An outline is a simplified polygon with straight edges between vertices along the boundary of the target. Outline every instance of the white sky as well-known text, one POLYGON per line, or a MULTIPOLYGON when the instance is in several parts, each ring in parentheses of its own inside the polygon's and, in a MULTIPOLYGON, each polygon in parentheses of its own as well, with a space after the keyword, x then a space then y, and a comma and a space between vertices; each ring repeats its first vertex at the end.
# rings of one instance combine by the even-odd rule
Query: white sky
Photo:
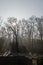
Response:
POLYGON ((13 16, 19 18, 17 19, 22 19, 23 18, 27 19, 33 15, 39 16, 37 17, 43 16, 43 0, 0 0, 0 16, 1 16, 5 19, 10 16, 13 16))

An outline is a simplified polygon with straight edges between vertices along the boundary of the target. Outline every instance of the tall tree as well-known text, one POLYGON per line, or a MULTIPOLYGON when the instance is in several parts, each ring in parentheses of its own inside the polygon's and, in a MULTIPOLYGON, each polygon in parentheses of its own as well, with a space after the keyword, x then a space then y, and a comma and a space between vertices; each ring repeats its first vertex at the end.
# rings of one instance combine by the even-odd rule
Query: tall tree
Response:
MULTIPOLYGON (((7 22, 9 22, 5 25, 9 28, 7 29, 11 29, 13 32, 13 40, 14 41, 14 37, 15 35, 16 44, 16 49, 18 54, 18 41, 17 41, 18 29, 17 18, 11 17, 9 17, 7 22)), ((12 48, 14 51, 14 45, 15 43, 13 42, 13 46, 12 48)))
POLYGON ((43 19, 41 18, 39 18, 38 23, 38 28, 40 35, 41 41, 43 37, 43 19))

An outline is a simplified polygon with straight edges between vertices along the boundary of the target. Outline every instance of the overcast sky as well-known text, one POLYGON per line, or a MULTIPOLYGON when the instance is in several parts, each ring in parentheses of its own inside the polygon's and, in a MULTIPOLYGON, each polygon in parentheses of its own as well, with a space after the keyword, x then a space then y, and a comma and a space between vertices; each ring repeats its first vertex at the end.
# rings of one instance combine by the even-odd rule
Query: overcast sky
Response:
POLYGON ((4 17, 2 18, 8 18, 6 17, 13 16, 19 18, 17 19, 22 19, 23 18, 27 19, 31 16, 34 15, 39 16, 37 17, 43 16, 43 0, 0 0, 0 16, 4 17))

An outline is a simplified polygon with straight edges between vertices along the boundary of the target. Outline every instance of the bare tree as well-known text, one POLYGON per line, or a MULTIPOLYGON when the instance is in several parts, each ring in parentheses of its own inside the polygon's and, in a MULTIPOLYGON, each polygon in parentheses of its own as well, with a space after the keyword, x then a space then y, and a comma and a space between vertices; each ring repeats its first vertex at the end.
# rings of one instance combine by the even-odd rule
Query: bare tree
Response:
POLYGON ((38 28, 40 35, 41 41, 43 37, 43 19, 41 18, 39 18, 38 23, 38 28))
POLYGON ((9 23, 6 23, 6 27, 7 26, 9 30, 10 28, 13 32, 13 47, 12 47, 14 50, 14 43, 15 45, 14 40, 15 38, 16 42, 16 46, 17 54, 19 52, 18 49, 18 43, 17 39, 18 31, 17 19, 13 17, 10 18, 9 17, 7 22, 9 23), (14 36, 15 36, 15 37, 14 38, 14 36))

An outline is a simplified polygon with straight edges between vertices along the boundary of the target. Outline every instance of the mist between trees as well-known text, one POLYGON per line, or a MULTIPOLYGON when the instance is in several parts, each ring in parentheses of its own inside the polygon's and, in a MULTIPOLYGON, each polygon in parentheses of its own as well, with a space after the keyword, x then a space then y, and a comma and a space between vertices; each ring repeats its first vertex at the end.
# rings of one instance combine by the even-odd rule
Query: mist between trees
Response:
POLYGON ((0 17, 0 54, 2 54, 8 50, 12 52, 13 53, 17 52, 16 51, 16 50, 19 51, 17 50, 18 48, 20 53, 27 53, 31 52, 36 53, 43 53, 43 17, 39 17, 41 18, 35 16, 31 16, 30 18, 26 20, 23 18, 23 19, 18 21, 17 18, 13 17, 9 17, 8 16, 7 21, 5 21, 1 18, 3 17, 0 17))

